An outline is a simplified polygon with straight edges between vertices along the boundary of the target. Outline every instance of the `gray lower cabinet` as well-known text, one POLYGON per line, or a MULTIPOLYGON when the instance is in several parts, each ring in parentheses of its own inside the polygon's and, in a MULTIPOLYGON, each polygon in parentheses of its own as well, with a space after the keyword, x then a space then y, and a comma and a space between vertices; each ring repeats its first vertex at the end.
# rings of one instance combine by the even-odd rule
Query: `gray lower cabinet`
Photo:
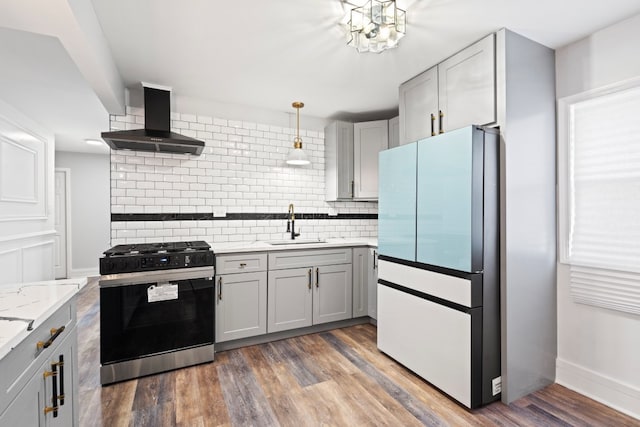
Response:
POLYGON ((378 262, 378 253, 377 248, 367 248, 368 254, 368 302, 368 314, 372 319, 377 319, 377 300, 378 262))
POLYGON ((269 333, 304 327, 311 326, 313 321, 313 267, 301 268, 268 271, 268 320, 267 329, 269 333))
POLYGON ((269 333, 276 332, 352 318, 352 264, 318 266, 268 271, 268 325, 267 329, 269 333))
POLYGON ((262 272, 231 274, 217 276, 216 287, 216 343, 265 334, 267 329, 266 315, 267 305, 267 272, 262 272))
POLYGON ((369 316, 375 320, 377 316, 377 248, 362 247, 364 248, 353 248, 353 317, 369 316))
MULTIPOLYGON (((34 342, 22 343, 12 351, 20 350, 24 345, 28 346, 27 352, 31 354, 36 350, 40 354, 31 365, 20 368, 16 365, 15 370, 7 374, 18 374, 18 378, 14 384, 25 384, 5 409, 0 408, 0 426, 51 427, 68 427, 78 425, 77 388, 78 380, 77 375, 77 330, 75 326, 75 317, 73 323, 69 324, 56 340, 47 348, 38 350, 34 342)), ((69 312, 68 304, 60 310, 69 312)), ((25 358, 21 358, 21 362, 25 362, 25 358)))
POLYGON ((369 248, 363 247, 362 248, 353 248, 353 317, 360 317, 369 315, 369 268, 369 248))
POLYGON ((348 319, 352 317, 352 264, 341 264, 315 267, 316 278, 313 299, 313 324, 319 324, 348 319))
POLYGON ((223 342, 265 334, 267 330, 267 253, 242 253, 220 255, 216 257, 216 318, 215 327, 216 333, 215 342, 223 342))
POLYGON ((270 333, 352 318, 352 309, 353 295, 352 248, 332 248, 328 249, 285 251, 276 251, 269 253, 268 292, 268 314, 267 331, 270 333))

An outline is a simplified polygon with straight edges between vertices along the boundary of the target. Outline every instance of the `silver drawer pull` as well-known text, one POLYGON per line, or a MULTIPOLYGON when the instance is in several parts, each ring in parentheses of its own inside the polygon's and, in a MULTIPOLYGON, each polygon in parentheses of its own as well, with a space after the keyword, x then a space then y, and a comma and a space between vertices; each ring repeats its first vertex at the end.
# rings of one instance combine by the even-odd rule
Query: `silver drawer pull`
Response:
POLYGON ((246 267, 247 264, 245 263, 241 263, 239 264, 240 268, 242 268, 246 267))

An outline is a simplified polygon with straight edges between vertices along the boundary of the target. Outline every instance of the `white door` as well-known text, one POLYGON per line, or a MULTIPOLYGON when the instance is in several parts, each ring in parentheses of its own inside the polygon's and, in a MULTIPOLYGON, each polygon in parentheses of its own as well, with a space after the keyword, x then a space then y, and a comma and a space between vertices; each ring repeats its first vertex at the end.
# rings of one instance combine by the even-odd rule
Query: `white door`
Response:
POLYGON ((54 266, 56 279, 68 278, 67 263, 67 208, 67 203, 69 195, 68 181, 70 172, 68 169, 55 169, 55 223, 54 250, 54 266))

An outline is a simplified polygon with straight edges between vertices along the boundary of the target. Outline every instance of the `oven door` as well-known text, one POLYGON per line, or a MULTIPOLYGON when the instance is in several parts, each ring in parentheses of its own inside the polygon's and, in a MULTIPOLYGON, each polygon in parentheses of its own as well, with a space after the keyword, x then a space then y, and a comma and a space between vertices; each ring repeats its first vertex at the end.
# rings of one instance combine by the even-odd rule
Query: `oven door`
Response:
MULTIPOLYGON (((212 268, 207 270, 212 272, 208 277, 200 277, 186 278, 177 270, 147 273, 131 273, 130 283, 126 283, 128 279, 126 274, 114 275, 118 280, 101 280, 100 286, 101 356, 101 364, 105 365, 205 345, 212 345, 214 341, 214 285, 212 268), (140 283, 141 278, 154 280, 140 283)), ((188 276, 195 276, 193 269, 186 269, 188 276)))

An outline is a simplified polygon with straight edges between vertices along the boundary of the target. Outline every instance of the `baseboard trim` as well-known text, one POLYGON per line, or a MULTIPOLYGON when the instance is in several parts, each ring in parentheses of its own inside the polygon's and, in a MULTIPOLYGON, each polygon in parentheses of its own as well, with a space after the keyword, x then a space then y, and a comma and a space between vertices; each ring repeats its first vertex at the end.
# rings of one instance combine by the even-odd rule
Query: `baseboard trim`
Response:
POLYGON ((370 319, 367 315, 363 317, 353 318, 334 322, 315 325, 308 327, 276 332, 262 335, 230 341, 220 342, 215 342, 215 352, 230 350, 253 345, 263 344, 274 341, 315 333, 323 332, 340 328, 369 323, 370 319))
POLYGON ((99 270, 95 268, 85 268, 83 269, 71 269, 70 276, 70 278, 88 277, 95 276, 99 276, 99 270))
POLYGON ((640 389, 631 385, 601 374, 576 364, 558 358, 556 361, 556 381, 557 383, 613 408, 630 416, 640 420, 640 413, 637 408, 640 408, 640 389))

